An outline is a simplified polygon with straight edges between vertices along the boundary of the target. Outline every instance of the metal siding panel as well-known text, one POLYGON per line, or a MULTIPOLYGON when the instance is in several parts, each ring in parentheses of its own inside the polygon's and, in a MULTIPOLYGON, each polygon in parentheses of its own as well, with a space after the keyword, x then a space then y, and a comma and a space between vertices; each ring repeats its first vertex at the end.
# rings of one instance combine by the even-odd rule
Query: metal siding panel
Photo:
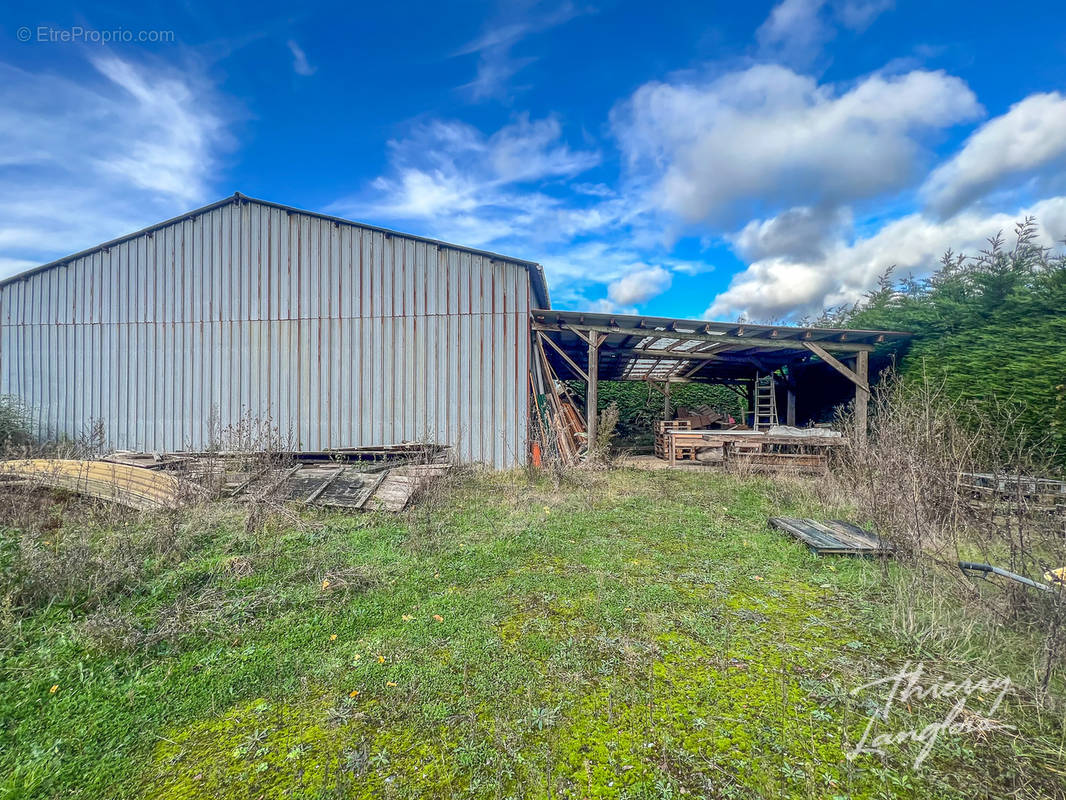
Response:
MULTIPOLYGON (((491 433, 493 443, 494 465, 501 465, 505 463, 506 450, 504 437, 501 433, 506 429, 507 417, 503 401, 506 393, 506 375, 500 367, 502 359, 502 349, 505 338, 505 319, 503 313, 493 313, 492 318, 492 352, 493 366, 492 373, 493 379, 492 384, 493 398, 492 403, 494 424, 491 433)), ((498 295, 502 303, 502 285, 501 270, 498 266, 493 273, 493 282, 494 304, 498 295)))
POLYGON ((353 320, 348 316, 342 316, 337 322, 338 327, 337 354, 337 368, 334 374, 334 388, 339 400, 339 427, 338 431, 339 447, 351 447, 354 440, 353 428, 355 405, 358 401, 358 396, 354 391, 354 354, 352 344, 352 334, 353 320))
POLYGON ((403 332, 400 338, 404 346, 402 398, 403 398, 403 424, 402 439, 417 441, 421 439, 418 429, 419 398, 425 389, 416 382, 417 366, 420 360, 420 352, 418 338, 418 317, 407 316, 402 320, 403 332))
POLYGON ((373 233, 363 229, 360 233, 360 253, 359 272, 360 276, 359 317, 364 318, 372 315, 371 291, 373 266, 373 233))
MULTIPOLYGON (((386 425, 385 414, 387 407, 385 381, 387 370, 386 363, 389 356, 385 338, 386 332, 386 318, 380 315, 368 320, 371 336, 369 343, 372 350, 371 358, 372 362, 371 382, 369 390, 373 399, 373 431, 371 443, 375 445, 385 444, 386 438, 386 425)), ((380 279, 384 272, 381 262, 378 262, 378 276, 380 288, 380 279)), ((380 296, 378 301, 378 311, 382 311, 380 296)))
POLYGON ((530 392, 528 387, 529 361, 532 334, 529 322, 529 315, 532 307, 530 295, 531 285, 528 272, 520 268, 515 270, 518 283, 518 312, 516 316, 516 335, 518 362, 516 378, 517 384, 516 394, 517 408, 512 423, 516 427, 517 439, 516 462, 510 466, 525 464, 528 458, 529 440, 528 442, 530 408, 529 404, 530 392))
POLYGON ((427 420, 425 434, 428 439, 434 442, 443 442, 441 421, 444 417, 445 392, 442 383, 442 376, 440 356, 442 337, 442 316, 434 315, 426 318, 427 351, 425 392, 427 392, 427 420))
POLYGON ((516 353, 517 330, 515 324, 515 316, 513 312, 514 294, 516 281, 513 269, 509 269, 505 283, 505 303, 510 313, 506 314, 505 336, 503 348, 505 354, 503 362, 507 378, 504 403, 506 416, 506 429, 503 433, 507 444, 504 456, 504 466, 511 466, 515 455, 514 418, 516 403, 516 376, 517 372, 516 353))
POLYGON ((352 396, 357 404, 355 411, 355 432, 353 442, 364 443, 369 440, 369 426, 368 422, 369 408, 367 387, 368 361, 366 353, 364 332, 365 328, 363 318, 354 318, 352 327, 353 333, 352 351, 355 355, 356 361, 352 368, 355 379, 355 385, 352 396))
POLYGON ((448 316, 448 347, 444 355, 448 362, 449 388, 448 436, 446 443, 454 447, 462 461, 469 461, 469 454, 463 444, 461 386, 461 373, 462 365, 459 317, 453 314, 448 316))
POLYGON ((307 244, 307 272, 309 290, 307 312, 309 318, 314 319, 320 318, 323 314, 322 305, 324 260, 322 250, 323 229, 328 223, 315 219, 309 219, 308 224, 309 240, 307 244))

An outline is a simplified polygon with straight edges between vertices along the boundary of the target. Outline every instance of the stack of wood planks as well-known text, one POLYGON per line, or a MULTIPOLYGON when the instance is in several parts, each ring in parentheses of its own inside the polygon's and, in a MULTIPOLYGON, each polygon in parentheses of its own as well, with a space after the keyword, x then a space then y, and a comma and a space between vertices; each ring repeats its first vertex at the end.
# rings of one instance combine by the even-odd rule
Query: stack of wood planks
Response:
POLYGON ((958 476, 960 490, 966 493, 968 505, 976 512, 991 512, 996 516, 1012 510, 1019 510, 1029 513, 1066 515, 1066 482, 1060 480, 1023 475, 961 472, 958 476))
POLYGON ((400 464, 383 469, 377 465, 305 463, 248 472, 239 471, 225 474, 222 495, 232 498, 265 496, 311 505, 348 510, 369 510, 402 511, 417 493, 447 473, 452 466, 445 461, 422 464, 400 464))
POLYGON ((727 420, 727 416, 707 405, 703 405, 694 409, 690 409, 682 407, 677 409, 676 415, 679 420, 687 420, 692 428, 699 429, 706 429, 715 424, 722 424, 727 420))
POLYGON ((565 464, 574 464, 583 458, 588 449, 588 436, 583 416, 579 408, 579 402, 565 382, 559 380, 539 343, 534 349, 535 363, 530 373, 530 383, 532 404, 535 417, 535 435, 547 457, 557 459, 565 464), (543 392, 538 392, 538 384, 543 385, 543 392))

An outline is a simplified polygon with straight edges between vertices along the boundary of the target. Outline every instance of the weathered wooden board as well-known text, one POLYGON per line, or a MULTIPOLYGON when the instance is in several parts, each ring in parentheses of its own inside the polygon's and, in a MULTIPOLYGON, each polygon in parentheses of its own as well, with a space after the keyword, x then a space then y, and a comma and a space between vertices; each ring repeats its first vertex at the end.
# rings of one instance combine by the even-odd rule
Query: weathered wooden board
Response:
POLYGON ((108 462, 64 459, 30 459, 0 461, 0 475, 22 479, 24 485, 37 485, 66 490, 142 510, 172 509, 177 507, 183 494, 184 484, 173 476, 154 470, 108 462))
POLYGON ((819 554, 878 555, 889 554, 894 550, 894 546, 880 537, 853 524, 839 520, 820 521, 807 518, 793 518, 771 517, 769 521, 770 526, 789 533, 807 545, 813 551, 819 554))
POLYGON ((384 480, 386 473, 382 472, 370 473, 362 472, 349 468, 340 476, 326 487, 313 502, 318 505, 329 507, 351 509, 362 509, 366 502, 384 480))
POLYGON ((0 480, 5 479, 8 485, 40 485, 69 490, 143 509, 177 507, 180 489, 187 487, 189 496, 257 497, 266 496, 308 504, 353 510, 362 509, 403 510, 416 492, 451 469, 450 463, 406 464, 391 467, 364 462, 329 463, 317 462, 275 465, 248 465, 223 458, 183 458, 167 464, 167 456, 133 454, 129 464, 100 461, 45 460, 0 461, 0 480), (181 469, 181 479, 167 472, 168 468, 181 469), (162 469, 156 468, 161 459, 162 469))
POLYGON ((402 511, 416 492, 432 480, 441 476, 451 468, 449 464, 429 464, 427 465, 411 465, 397 468, 390 471, 377 489, 366 502, 365 508, 373 510, 402 511))

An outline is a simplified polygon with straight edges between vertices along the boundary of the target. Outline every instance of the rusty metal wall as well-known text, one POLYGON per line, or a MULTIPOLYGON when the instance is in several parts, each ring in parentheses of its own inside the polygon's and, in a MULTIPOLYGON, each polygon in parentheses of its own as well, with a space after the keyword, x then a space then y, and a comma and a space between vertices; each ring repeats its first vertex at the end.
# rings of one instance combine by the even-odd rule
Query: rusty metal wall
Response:
POLYGON ((301 451, 420 440, 453 445, 462 460, 506 467, 526 461, 530 275, 525 264, 244 199, 229 202, 0 286, 0 393, 19 396, 36 414, 39 434, 81 436, 98 420, 109 445, 119 449, 167 451, 208 447, 213 430, 250 419, 272 424, 301 451))

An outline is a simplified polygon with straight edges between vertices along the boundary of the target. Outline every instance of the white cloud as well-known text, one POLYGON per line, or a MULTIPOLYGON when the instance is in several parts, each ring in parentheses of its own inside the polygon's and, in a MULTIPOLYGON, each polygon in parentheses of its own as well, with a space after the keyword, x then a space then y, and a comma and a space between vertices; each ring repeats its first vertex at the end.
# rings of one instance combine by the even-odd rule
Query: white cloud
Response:
POLYGON ((438 120, 417 125, 407 137, 389 143, 390 169, 372 182, 366 190, 330 205, 331 212, 358 219, 364 219, 471 246, 482 247, 544 264, 556 304, 587 308, 590 302, 609 301, 615 314, 668 288, 672 271, 694 274, 710 269, 701 262, 670 258, 648 229, 644 228, 644 207, 600 183, 577 183, 571 195, 562 190, 568 181, 599 165, 599 152, 571 148, 564 139, 561 123, 555 118, 532 120, 523 114, 490 136, 464 123, 438 120), (610 286, 618 301, 598 297, 610 286))
POLYGON ((769 16, 756 32, 756 39, 764 51, 773 51, 778 57, 788 60, 800 60, 806 58, 824 42, 832 34, 827 22, 820 14, 826 0, 782 0, 771 11, 769 16))
POLYGON ((1008 112, 985 123, 968 138, 959 152, 931 174, 923 187, 923 194, 934 211, 945 216, 955 213, 1009 182, 1016 186, 1039 172, 1042 178, 1066 173, 1066 97, 1058 91, 1032 95, 1013 105, 1008 112))
POLYGON ((807 207, 796 207, 768 220, 751 220, 741 231, 728 237, 738 255, 745 260, 752 261, 778 256, 787 256, 797 259, 816 259, 822 257, 828 244, 839 237, 843 229, 850 225, 851 219, 847 209, 818 209, 807 207))
POLYGON ((770 15, 756 31, 756 39, 763 55, 788 63, 803 63, 812 59, 826 42, 836 36, 837 26, 860 32, 865 30, 878 15, 892 7, 894 0, 837 0, 830 2, 823 0, 783 0, 771 9, 770 15))
POLYGON ((618 304, 606 297, 602 297, 590 301, 580 297, 579 305, 582 310, 587 310, 593 313, 625 315, 635 315, 639 313, 639 309, 618 304))
POLYGON ((190 203, 205 195, 207 178, 211 173, 214 146, 222 132, 221 122, 201 101, 187 79, 176 74, 149 71, 112 56, 93 59, 93 67, 128 94, 119 99, 112 109, 124 125, 122 150, 101 155, 94 162, 100 169, 113 172, 140 188, 169 195, 190 203), (118 105, 130 99, 135 102, 131 105, 118 105))
POLYGON ((702 223, 713 229, 732 228, 753 217, 771 215, 795 205, 834 208, 901 189, 915 181, 929 153, 922 143, 926 135, 977 116, 981 109, 965 82, 941 72, 916 71, 896 76, 873 75, 844 90, 777 65, 760 65, 705 81, 651 82, 639 88, 630 99, 611 111, 612 126, 637 182, 648 186, 651 202, 691 223, 702 223))
POLYGON ((757 260, 734 278, 726 291, 716 297, 705 313, 706 318, 730 319, 743 315, 752 320, 795 318, 819 313, 823 308, 857 302, 887 268, 895 266, 898 274, 927 274, 936 268, 940 256, 948 249, 972 253, 987 245, 987 239, 999 232, 1010 233, 1017 221, 1028 215, 1035 216, 1041 227, 1041 242, 1049 247, 1066 236, 1066 197, 1054 197, 1015 212, 983 214, 973 209, 941 222, 916 212, 888 223, 874 234, 849 241, 842 236, 826 248, 821 258, 805 259, 779 255, 757 260))
POLYGON ((894 0, 845 0, 835 4, 834 10, 837 17, 844 26, 854 31, 862 31, 869 27, 877 16, 890 9, 894 6, 894 0))
POLYGON ((599 152, 573 149, 563 140, 561 124, 556 118, 533 120, 523 114, 489 137, 466 123, 436 120, 417 126, 408 137, 389 142, 390 171, 372 182, 370 191, 335 202, 330 210, 359 218, 372 218, 403 222, 418 221, 432 236, 476 246, 513 242, 526 247, 533 241, 563 240, 603 226, 617 214, 603 203, 577 207, 544 190, 546 183, 579 175, 600 163, 599 152))
POLYGON ((305 53, 298 43, 291 39, 287 41, 287 46, 293 57, 293 69, 298 75, 305 76, 312 76, 318 69, 312 66, 309 62, 305 53))
POLYGON ((668 289, 672 280, 671 273, 659 266, 654 266, 632 271, 620 278, 610 283, 608 287, 608 297, 611 301, 620 305, 634 305, 642 303, 662 293, 668 289))
POLYGON ((0 65, 0 179, 5 187, 0 199, 0 276, 13 273, 20 264, 41 263, 98 243, 183 211, 207 199, 212 179, 218 174, 218 152, 229 143, 226 128, 211 87, 191 65, 182 72, 101 54, 91 60, 94 70, 80 72, 77 79, 0 65))

